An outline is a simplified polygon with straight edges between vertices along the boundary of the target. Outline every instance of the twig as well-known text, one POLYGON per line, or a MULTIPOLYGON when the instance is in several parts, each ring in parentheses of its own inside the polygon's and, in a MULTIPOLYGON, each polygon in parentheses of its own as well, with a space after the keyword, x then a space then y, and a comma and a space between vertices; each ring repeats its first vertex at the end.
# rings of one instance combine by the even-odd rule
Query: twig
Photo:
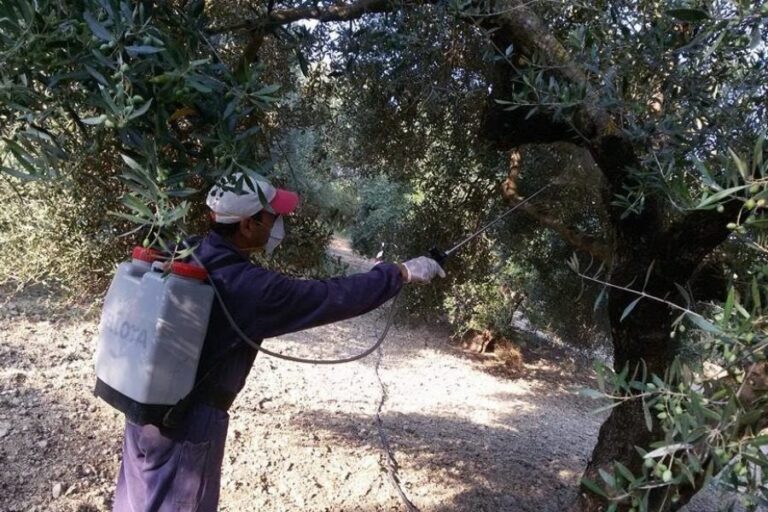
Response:
POLYGON ((578 271, 575 271, 577 275, 587 280, 613 288, 622 290, 639 296, 643 298, 647 298, 659 302, 663 303, 673 308, 700 318, 705 319, 702 315, 691 310, 678 305, 674 303, 646 293, 644 291, 640 291, 614 284, 598 279, 592 277, 578 271))

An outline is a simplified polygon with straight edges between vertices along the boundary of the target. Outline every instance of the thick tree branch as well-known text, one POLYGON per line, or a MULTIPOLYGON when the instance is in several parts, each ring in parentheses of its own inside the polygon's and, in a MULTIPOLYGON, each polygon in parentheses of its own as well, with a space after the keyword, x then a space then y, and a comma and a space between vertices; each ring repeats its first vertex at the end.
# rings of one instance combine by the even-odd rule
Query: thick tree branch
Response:
POLYGON ((727 227, 727 223, 736 218, 742 205, 739 201, 733 200, 724 205, 724 210, 721 214, 715 210, 698 210, 690 212, 663 232, 659 233, 653 244, 661 252, 657 256, 658 260, 667 262, 668 267, 663 269, 664 273, 674 282, 686 281, 699 265, 702 260, 727 239, 731 232, 727 227))
POLYGON ((609 113, 598 105, 599 91, 593 88, 582 67, 575 62, 561 43, 552 35, 550 30, 532 9, 528 7, 528 3, 521 0, 501 0, 492 7, 498 13, 489 15, 466 13, 466 19, 477 26, 492 32, 494 39, 500 42, 497 46, 504 49, 511 44, 522 54, 530 58, 536 56, 555 73, 583 90, 585 97, 585 111, 578 124, 579 132, 589 139, 620 135, 620 131, 609 113))
POLYGON ((243 30, 261 30, 266 27, 274 27, 287 24, 306 19, 314 19, 322 22, 345 21, 356 19, 366 14, 388 12, 404 7, 430 3, 426 1, 390 0, 361 0, 354 3, 279 10, 273 11, 264 17, 221 27, 214 27, 208 30, 208 34, 215 34, 243 30))
POLYGON ((552 35, 550 30, 538 16, 535 12, 528 7, 529 2, 521 0, 500 0, 490 7, 491 13, 465 11, 465 17, 475 25, 494 33, 494 37, 509 44, 514 44, 515 49, 528 57, 537 55, 547 63, 556 72, 571 82, 582 87, 586 90, 592 89, 583 70, 572 59, 560 42, 552 35))
POLYGON ((570 229, 558 220, 545 214, 534 206, 527 204, 522 207, 524 211, 542 225, 547 227, 558 233, 562 239, 572 245, 575 249, 583 251, 589 254, 597 260, 601 262, 610 263, 611 257, 611 252, 609 247, 603 244, 593 236, 570 229))
MULTIPOLYGON (((523 55, 530 58, 534 56, 553 73, 582 90, 584 99, 581 108, 570 118, 570 132, 550 116, 551 136, 569 140, 573 138, 573 131, 583 140, 582 145, 587 147, 608 183, 605 193, 605 204, 611 204, 615 196, 622 193, 632 170, 639 167, 639 161, 633 147, 614 120, 611 114, 600 105, 600 91, 593 86, 579 64, 569 54, 563 45, 552 35, 550 30, 524 0, 500 0, 491 6, 492 13, 475 12, 465 12, 465 19, 492 34, 497 48, 506 48, 510 45, 523 55)), ((644 245, 661 229, 660 209, 654 197, 648 197, 642 214, 623 217, 620 207, 612 207, 610 211, 612 221, 624 236, 644 245)), ((521 130, 508 130, 503 138, 494 140, 498 147, 511 147, 519 140, 530 140, 521 137, 521 130)), ((540 118, 535 126, 547 126, 540 118)), ((509 62, 509 66, 515 70, 515 62, 509 62)), ((509 117, 510 122, 522 122, 509 117)))
MULTIPOLYGON (((566 226, 558 219, 549 215, 545 211, 527 202, 521 209, 542 225, 551 229, 560 235, 562 239, 569 243, 576 249, 586 252, 599 261, 609 263, 611 258, 611 249, 591 235, 579 232, 566 226)), ((518 193, 517 182, 522 166, 522 157, 519 151, 512 151, 510 155, 509 172, 507 179, 503 182, 501 188, 502 196, 509 201, 519 201, 523 199, 518 193)))

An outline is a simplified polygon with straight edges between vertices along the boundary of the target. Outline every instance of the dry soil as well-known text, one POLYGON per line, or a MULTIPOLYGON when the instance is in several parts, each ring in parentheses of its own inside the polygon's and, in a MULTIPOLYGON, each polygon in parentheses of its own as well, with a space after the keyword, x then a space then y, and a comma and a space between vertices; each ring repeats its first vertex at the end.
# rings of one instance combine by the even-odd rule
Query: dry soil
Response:
MULTIPOLYGON (((524 350, 524 368, 512 372, 493 356, 471 355, 450 344, 447 333, 437 328, 394 326, 382 352, 355 363, 332 367, 299 365, 259 356, 246 388, 231 411, 232 420, 224 466, 220 510, 229 512, 262 511, 391 511, 406 510, 387 473, 387 463, 375 417, 385 388, 388 395, 381 409, 382 424, 396 462, 399 483, 406 496, 423 512, 474 511, 562 511, 574 499, 580 474, 594 445, 602 416, 589 413, 598 404, 575 394, 573 389, 593 383, 589 364, 567 349, 539 339, 524 350)), ((63 306, 45 289, 31 288, 19 294, 6 289, 0 304, 0 511, 109 511, 121 453, 123 418, 92 395, 94 336, 97 328, 98 300, 92 305, 63 306)), ((296 355, 330 358, 355 353, 370 345, 384 324, 381 313, 373 312, 366 317, 266 341, 266 347, 296 355)), ((716 511, 717 497, 711 492, 689 507, 690 511, 716 511)), ((345 247, 336 247, 348 259, 345 247)))

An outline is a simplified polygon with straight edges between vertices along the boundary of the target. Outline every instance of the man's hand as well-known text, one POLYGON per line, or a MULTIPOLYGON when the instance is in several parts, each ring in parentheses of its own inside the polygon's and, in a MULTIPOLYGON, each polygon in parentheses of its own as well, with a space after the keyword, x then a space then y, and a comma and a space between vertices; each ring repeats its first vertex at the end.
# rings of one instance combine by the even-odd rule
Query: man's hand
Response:
POLYGON ((421 256, 400 264, 401 272, 406 283, 420 283, 424 284, 428 283, 436 276, 445 277, 446 275, 441 266, 433 259, 423 256, 421 256))

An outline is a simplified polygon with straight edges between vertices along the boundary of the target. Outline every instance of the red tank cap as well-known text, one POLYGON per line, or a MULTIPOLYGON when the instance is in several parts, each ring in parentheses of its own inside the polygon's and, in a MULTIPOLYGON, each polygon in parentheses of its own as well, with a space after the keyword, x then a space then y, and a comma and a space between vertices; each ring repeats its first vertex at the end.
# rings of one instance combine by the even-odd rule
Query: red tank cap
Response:
POLYGON ((170 272, 177 275, 201 280, 205 280, 208 275, 207 271, 203 267, 193 264, 181 262, 173 262, 170 267, 170 272))
POLYGON ((132 258, 142 261, 148 262, 152 262, 162 258, 162 254, 161 252, 151 248, 147 248, 140 246, 135 246, 132 252, 132 258))

